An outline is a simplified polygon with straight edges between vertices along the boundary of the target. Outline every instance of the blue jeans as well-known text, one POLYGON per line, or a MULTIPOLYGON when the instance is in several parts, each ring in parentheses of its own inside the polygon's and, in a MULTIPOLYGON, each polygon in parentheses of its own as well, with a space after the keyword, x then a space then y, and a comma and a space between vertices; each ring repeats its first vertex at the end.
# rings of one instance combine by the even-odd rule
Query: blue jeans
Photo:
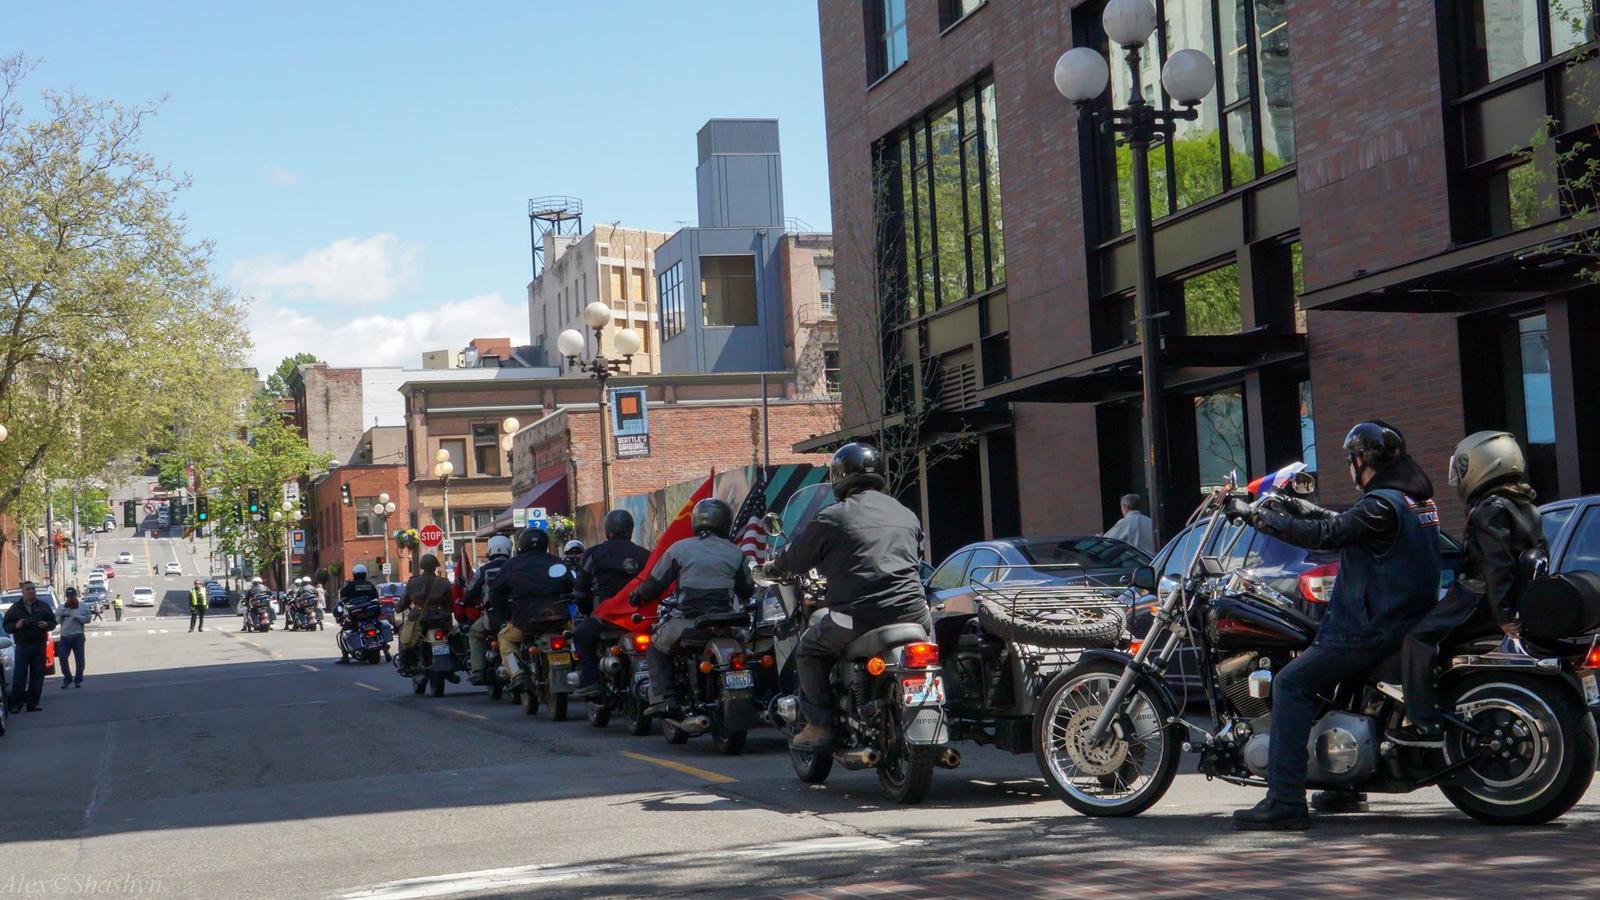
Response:
POLYGON ((74 681, 81 684, 84 672, 85 634, 59 637, 57 648, 57 653, 64 683, 74 681))
POLYGON ((46 654, 44 642, 36 643, 16 643, 15 648, 15 667, 9 699, 14 710, 22 708, 24 704, 31 706, 39 705, 46 674, 45 656, 46 654))
POLYGON ((1289 663, 1274 679, 1268 769, 1269 795, 1281 801, 1304 804, 1309 753, 1307 747, 1311 727, 1322 698, 1342 682, 1362 676, 1383 661, 1396 648, 1387 646, 1375 648, 1316 644, 1289 663))

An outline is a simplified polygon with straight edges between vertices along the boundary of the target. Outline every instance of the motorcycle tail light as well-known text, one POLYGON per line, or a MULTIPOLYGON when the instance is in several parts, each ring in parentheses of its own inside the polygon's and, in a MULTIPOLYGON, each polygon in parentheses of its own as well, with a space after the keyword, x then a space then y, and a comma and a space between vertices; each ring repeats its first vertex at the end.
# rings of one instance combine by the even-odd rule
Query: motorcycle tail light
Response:
POLYGON ((929 642, 918 642, 907 645, 904 649, 904 657, 905 665, 909 668, 927 668, 937 666, 940 661, 939 649, 937 645, 929 642))
POLYGON ((433 633, 433 639, 436 641, 444 641, 446 638, 446 631, 442 629, 435 629, 433 633))
POLYGON ((713 664, 708 660, 704 660, 699 663, 698 669, 703 674, 709 674, 713 669, 713 664))
POLYGON ((746 655, 742 653, 735 653, 731 655, 729 662, 729 667, 734 670, 745 670, 747 661, 746 655))
POLYGON ((566 637, 559 635, 557 635, 550 638, 550 648, 557 651, 562 650, 566 647, 566 637))
POLYGON ((875 656, 869 659, 866 664, 866 669, 869 674, 875 676, 881 675, 886 670, 886 662, 880 657, 875 656))
POLYGON ((1309 603, 1326 604, 1331 598, 1339 568, 1338 563, 1330 563, 1317 566, 1302 573, 1298 579, 1298 587, 1301 598, 1309 603))
POLYGON ((772 655, 763 655, 760 661, 761 667, 769 669, 774 668, 776 664, 775 659, 772 655))
POLYGON ((377 636, 376 635, 377 632, 373 629, 369 629, 365 631, 365 635, 369 637, 377 636))
POLYGON ((634 650, 637 652, 644 652, 650 647, 651 641, 651 635, 644 633, 638 633, 630 636, 634 650))
POLYGON ((1600 644, 1595 644, 1588 652, 1580 668, 1587 669, 1600 669, 1600 644))

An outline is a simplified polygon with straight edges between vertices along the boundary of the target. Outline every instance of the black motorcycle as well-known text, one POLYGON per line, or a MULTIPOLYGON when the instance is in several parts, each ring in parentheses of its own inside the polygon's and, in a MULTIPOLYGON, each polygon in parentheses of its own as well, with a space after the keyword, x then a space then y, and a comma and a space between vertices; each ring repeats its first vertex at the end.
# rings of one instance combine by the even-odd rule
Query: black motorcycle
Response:
POLYGON ((524 638, 517 659, 523 678, 511 680, 512 697, 521 704, 528 715, 536 715, 542 706, 548 707, 553 721, 563 721, 567 718, 570 695, 575 688, 567 677, 574 667, 570 640, 569 621, 564 613, 555 613, 535 621, 530 629, 524 631, 524 638))
POLYGON ((301 591, 288 596, 286 602, 285 629, 306 631, 320 630, 322 626, 322 612, 316 601, 315 593, 301 591))
POLYGON ((382 659, 390 658, 390 628, 388 622, 383 619, 380 606, 376 601, 353 604, 346 608, 342 603, 336 612, 341 626, 336 638, 341 654, 341 662, 348 662, 352 659, 367 663, 377 663, 382 659))
MULTIPOLYGON (((1035 719, 1035 753, 1052 792, 1075 810, 1091 816, 1134 816, 1156 803, 1171 785, 1184 750, 1197 750, 1200 773, 1235 784, 1265 788, 1271 728, 1271 693, 1274 674, 1312 643, 1318 626, 1266 584, 1243 570, 1225 572, 1215 558, 1194 555, 1180 578, 1156 581, 1149 567, 1135 573, 1134 584, 1157 593, 1161 602, 1150 630, 1133 655, 1109 650, 1087 650, 1078 665, 1056 677, 1046 689, 1035 719), (1188 723, 1164 676, 1178 649, 1188 643, 1197 655, 1211 717, 1208 728, 1188 723)), ((1398 746, 1384 736, 1405 719, 1397 654, 1362 680, 1345 683, 1325 697, 1308 742, 1308 787, 1400 794, 1435 785, 1462 811, 1486 824, 1539 824, 1561 816, 1585 794, 1596 767, 1597 734, 1579 679, 1590 642, 1528 640, 1530 654, 1517 647, 1501 647, 1497 632, 1443 648, 1440 684, 1447 725, 1443 750, 1398 746)), ((1242 493, 1234 477, 1204 500, 1190 522, 1209 521, 1195 548, 1207 546, 1229 497, 1242 493)), ((1285 493, 1311 494, 1316 482, 1303 468, 1289 467, 1274 479, 1285 493)), ((1275 502, 1271 491, 1255 504, 1275 502)))
MULTIPOLYGON (((648 634, 633 634, 620 627, 609 626, 601 632, 599 666, 601 675, 597 687, 598 693, 591 696, 588 702, 587 718, 592 727, 603 728, 608 725, 614 713, 620 711, 629 714, 630 728, 649 701, 642 697, 637 705, 631 702, 637 674, 643 671, 643 650, 648 647, 649 638, 648 634), (637 652, 633 649, 636 643, 641 644, 637 652)), ((647 720, 643 728, 647 733, 649 725, 647 720)))
POLYGON ((270 605, 270 601, 267 595, 263 594, 255 598, 246 600, 246 606, 243 616, 243 630, 247 632, 264 632, 269 631, 274 617, 270 605))
MULTIPOLYGON (((459 682, 459 673, 469 669, 469 650, 465 636, 446 622, 435 626, 423 628, 420 641, 416 645, 412 667, 400 672, 411 679, 414 693, 419 695, 430 692, 435 697, 444 696, 446 682, 459 682)), ((396 659, 397 669, 400 661, 396 659)))
MULTIPOLYGON (((718 752, 728 756, 743 753, 750 729, 762 723, 754 697, 755 681, 746 644, 752 616, 749 609, 731 609, 696 616, 690 628, 682 632, 670 654, 673 688, 669 693, 677 698, 683 715, 677 719, 661 718, 662 734, 670 744, 681 745, 696 736, 709 733, 718 752)), ((679 613, 676 597, 663 601, 653 631, 679 613)), ((636 623, 648 618, 635 613, 636 623)), ((647 693, 649 685, 647 677, 642 682, 647 693)))

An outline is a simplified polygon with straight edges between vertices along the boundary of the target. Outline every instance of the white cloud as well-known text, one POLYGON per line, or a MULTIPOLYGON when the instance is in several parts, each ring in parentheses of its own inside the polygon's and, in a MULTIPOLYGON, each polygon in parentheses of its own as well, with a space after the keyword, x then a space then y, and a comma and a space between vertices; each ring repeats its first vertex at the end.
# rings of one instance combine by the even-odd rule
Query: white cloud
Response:
POLYGON ((238 260, 230 269, 230 277, 245 293, 267 300, 277 292, 292 299, 319 299, 345 304, 369 304, 390 300, 402 289, 414 286, 423 248, 421 244, 403 241, 394 234, 385 232, 366 238, 341 238, 289 261, 280 254, 271 254, 238 260))
POLYGON ((268 183, 281 187, 292 187, 298 185, 304 179, 301 174, 280 166, 272 166, 263 171, 262 176, 268 183))
POLYGON ((419 368, 423 351, 464 347, 471 339, 481 337, 511 337, 513 346, 528 343, 528 319, 524 303, 509 301, 496 291, 397 315, 372 314, 349 318, 340 316, 336 309, 329 315, 277 306, 266 300, 257 300, 250 309, 249 328, 254 344, 251 363, 265 376, 284 358, 308 350, 335 367, 396 366, 419 368))

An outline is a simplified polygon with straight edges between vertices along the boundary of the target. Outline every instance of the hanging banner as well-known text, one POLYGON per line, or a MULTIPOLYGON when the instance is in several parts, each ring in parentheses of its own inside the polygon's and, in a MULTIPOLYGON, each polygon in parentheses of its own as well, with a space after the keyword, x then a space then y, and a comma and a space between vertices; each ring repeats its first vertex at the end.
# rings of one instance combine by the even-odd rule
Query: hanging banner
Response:
POLYGON ((615 458, 621 460, 643 458, 650 456, 650 444, 648 428, 646 388, 642 386, 610 388, 611 428, 615 444, 615 458))

